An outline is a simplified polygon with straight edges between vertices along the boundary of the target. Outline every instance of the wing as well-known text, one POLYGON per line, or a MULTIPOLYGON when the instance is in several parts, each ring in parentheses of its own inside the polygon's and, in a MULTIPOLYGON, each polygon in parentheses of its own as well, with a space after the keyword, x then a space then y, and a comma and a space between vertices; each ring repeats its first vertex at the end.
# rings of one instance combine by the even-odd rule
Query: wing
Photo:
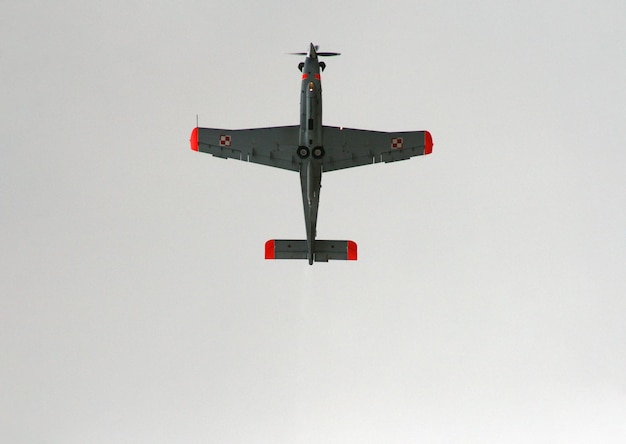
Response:
POLYGON ((323 159, 323 171, 329 171, 381 162, 389 162, 408 159, 412 157, 431 153, 433 144, 431 134, 427 131, 393 132, 382 132, 323 126, 323 144, 325 151, 325 155, 323 159))
POLYGON ((203 128, 195 128, 191 135, 191 149, 197 151, 211 154, 217 157, 226 158, 232 158, 299 172, 301 160, 296 153, 298 146, 299 126, 283 126, 266 128, 234 130, 203 128))

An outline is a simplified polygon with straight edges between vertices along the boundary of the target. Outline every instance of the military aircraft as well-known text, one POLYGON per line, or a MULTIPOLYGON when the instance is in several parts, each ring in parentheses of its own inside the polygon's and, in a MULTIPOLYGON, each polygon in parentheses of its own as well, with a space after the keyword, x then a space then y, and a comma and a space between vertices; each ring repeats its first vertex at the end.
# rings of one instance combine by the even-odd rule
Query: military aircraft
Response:
POLYGON ((321 73, 327 65, 318 57, 340 55, 332 52, 317 52, 317 48, 311 43, 308 53, 294 53, 307 56, 298 66, 301 73, 300 125, 234 130, 195 127, 192 132, 190 141, 192 150, 223 158, 231 158, 299 172, 300 177, 306 229, 306 240, 268 240, 265 245, 265 259, 308 259, 309 264, 331 260, 357 260, 357 244, 349 240, 316 240, 316 231, 322 173, 381 162, 393 162, 431 153, 433 145, 431 134, 427 131, 383 132, 328 126, 322 125, 322 100, 321 73))

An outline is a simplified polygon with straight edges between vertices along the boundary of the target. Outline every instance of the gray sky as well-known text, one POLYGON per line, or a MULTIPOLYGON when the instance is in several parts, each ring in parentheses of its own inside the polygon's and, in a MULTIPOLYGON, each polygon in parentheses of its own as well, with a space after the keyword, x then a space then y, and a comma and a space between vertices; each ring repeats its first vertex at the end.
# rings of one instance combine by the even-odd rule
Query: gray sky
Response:
POLYGON ((86 2, 9 1, 0 6, 0 117, 0 441, 15 443, 207 442, 304 443, 322 442, 619 443, 626 441, 626 153, 626 4, 622 1, 437 2, 391 1, 370 5, 355 1, 295 5, 291 2, 86 2), (429 129, 436 142, 431 156, 325 174, 318 230, 320 238, 349 238, 359 243, 359 261, 309 265, 304 261, 263 261, 264 241, 273 238, 305 237, 298 174, 194 153, 187 143, 198 113, 201 126, 233 128, 297 124, 299 117, 299 60, 284 53, 305 50, 311 41, 344 55, 328 60, 324 78, 324 123, 384 131, 429 129))

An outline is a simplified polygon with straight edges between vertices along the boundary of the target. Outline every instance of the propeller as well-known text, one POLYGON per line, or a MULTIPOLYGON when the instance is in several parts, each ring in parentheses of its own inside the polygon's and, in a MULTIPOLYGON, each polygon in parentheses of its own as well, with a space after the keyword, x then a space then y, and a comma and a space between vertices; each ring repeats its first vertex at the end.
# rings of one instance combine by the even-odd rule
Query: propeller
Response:
MULTIPOLYGON (((335 52, 317 52, 317 51, 319 47, 318 45, 314 45, 313 47, 317 56, 329 57, 330 56, 337 56, 341 55, 341 53, 335 52)), ((306 52, 297 52, 295 53, 289 53, 290 55, 294 55, 307 56, 310 54, 306 52)))

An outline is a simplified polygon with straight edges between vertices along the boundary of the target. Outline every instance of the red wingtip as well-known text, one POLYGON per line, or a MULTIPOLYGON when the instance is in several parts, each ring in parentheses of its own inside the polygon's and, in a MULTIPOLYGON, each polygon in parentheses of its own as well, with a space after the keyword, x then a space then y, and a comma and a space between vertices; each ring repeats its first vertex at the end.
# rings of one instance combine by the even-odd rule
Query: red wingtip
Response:
POLYGON ((347 259, 350 260, 357 260, 357 244, 353 241, 347 241, 347 259))
POLYGON ((192 130, 192 131, 190 139, 191 150, 198 151, 198 129, 197 127, 192 130))
POLYGON ((424 153, 425 155, 430 154, 432 153, 433 145, 432 135, 427 131, 425 131, 424 140, 425 147, 424 149, 424 153))
POLYGON ((268 240, 265 244, 265 259, 275 259, 275 240, 268 240))

